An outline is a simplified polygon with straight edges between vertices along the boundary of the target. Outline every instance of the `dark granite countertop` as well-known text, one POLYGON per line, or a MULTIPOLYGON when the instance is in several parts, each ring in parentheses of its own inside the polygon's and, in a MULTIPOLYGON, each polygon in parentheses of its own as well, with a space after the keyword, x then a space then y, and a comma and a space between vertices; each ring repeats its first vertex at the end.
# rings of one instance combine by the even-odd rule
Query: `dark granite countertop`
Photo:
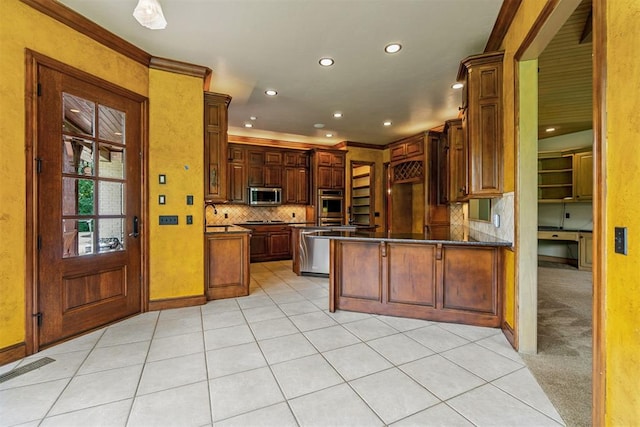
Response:
POLYGON ((205 228, 205 234, 226 233, 249 233, 252 231, 246 228, 235 225, 207 225, 205 228))
POLYGON ((423 234, 401 233, 388 233, 361 231, 320 231, 309 237, 316 238, 321 238, 341 240, 372 240, 389 242, 410 243, 438 244, 455 245, 490 246, 511 246, 512 242, 507 241, 488 235, 481 233, 475 233, 476 237, 470 237, 467 233, 456 235, 451 235, 449 239, 430 239, 423 234))

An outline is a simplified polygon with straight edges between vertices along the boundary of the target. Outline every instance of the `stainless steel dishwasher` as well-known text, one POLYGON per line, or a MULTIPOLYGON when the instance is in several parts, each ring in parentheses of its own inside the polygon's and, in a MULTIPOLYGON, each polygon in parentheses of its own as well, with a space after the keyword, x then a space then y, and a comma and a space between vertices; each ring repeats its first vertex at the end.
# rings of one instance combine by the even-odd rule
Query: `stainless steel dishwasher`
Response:
POLYGON ((317 232, 326 231, 353 231, 358 228, 355 226, 337 226, 333 227, 322 227, 306 229, 301 232, 301 236, 299 244, 300 262, 300 274, 305 275, 329 276, 329 262, 330 254, 329 243, 330 239, 320 238, 315 238, 309 237, 317 232))

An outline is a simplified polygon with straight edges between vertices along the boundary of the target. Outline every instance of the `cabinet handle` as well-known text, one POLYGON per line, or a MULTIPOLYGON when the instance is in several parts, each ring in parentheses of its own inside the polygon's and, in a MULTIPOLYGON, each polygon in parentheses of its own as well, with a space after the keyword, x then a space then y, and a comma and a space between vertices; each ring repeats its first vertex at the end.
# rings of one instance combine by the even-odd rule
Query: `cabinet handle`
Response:
POLYGON ((552 237, 559 237, 557 234, 553 234, 552 237))

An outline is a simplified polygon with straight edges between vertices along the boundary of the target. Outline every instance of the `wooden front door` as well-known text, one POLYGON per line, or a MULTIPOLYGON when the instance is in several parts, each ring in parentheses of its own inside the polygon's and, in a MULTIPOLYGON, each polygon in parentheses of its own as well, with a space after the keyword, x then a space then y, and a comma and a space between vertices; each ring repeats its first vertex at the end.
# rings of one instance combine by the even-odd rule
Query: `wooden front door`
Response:
POLYGON ((118 91, 94 78, 86 78, 38 64, 37 139, 36 160, 37 164, 36 231, 38 239, 36 284, 38 328, 37 343, 42 347, 106 324, 141 311, 141 245, 139 236, 141 211, 141 137, 143 98, 129 95, 123 90, 118 91))

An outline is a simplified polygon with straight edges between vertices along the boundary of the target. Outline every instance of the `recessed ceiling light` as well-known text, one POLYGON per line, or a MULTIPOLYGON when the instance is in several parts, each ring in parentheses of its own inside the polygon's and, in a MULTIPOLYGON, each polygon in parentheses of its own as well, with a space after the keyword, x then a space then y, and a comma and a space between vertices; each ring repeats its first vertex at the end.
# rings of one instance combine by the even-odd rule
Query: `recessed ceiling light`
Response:
POLYGON ((277 95, 277 91, 272 89, 269 89, 265 91, 265 94, 268 96, 275 96, 277 95))
POLYGON ((451 87, 451 88, 456 89, 460 89, 465 85, 462 83, 454 83, 451 87))
POLYGON ((334 112, 333 115, 334 118, 342 118, 343 114, 340 112, 334 112))
POLYGON ((246 123, 245 122, 244 127, 248 128, 252 128, 253 126, 253 124, 251 123, 246 123))
POLYGON ((553 127, 548 127, 550 128, 546 128, 545 131, 548 132, 553 132, 557 129, 553 127))
POLYGON ((386 45, 384 49, 386 53, 391 54, 393 54, 399 52, 402 48, 401 44, 397 43, 391 43, 387 45, 386 45))
POLYGON ((328 67, 334 65, 334 61, 333 59, 328 57, 324 57, 319 60, 319 64, 324 67, 328 67))
POLYGON ((390 126, 392 125, 392 121, 388 120, 386 121, 384 121, 383 124, 385 126, 390 126))
POLYGON ((255 116, 252 116, 251 115, 250 120, 254 121, 257 120, 257 117, 255 116))
POLYGON ((115 132, 113 133, 117 136, 121 136, 123 134, 120 132, 115 132))
POLYGON ((78 113, 81 111, 77 109, 72 109, 74 108, 70 109, 70 112, 77 113, 78 113))
POLYGON ((325 126, 325 124, 321 123, 318 123, 314 124, 314 127, 320 129, 324 128, 325 126))
POLYGON ((333 134, 332 133, 328 133, 325 135, 328 139, 329 138, 333 137, 333 134))

